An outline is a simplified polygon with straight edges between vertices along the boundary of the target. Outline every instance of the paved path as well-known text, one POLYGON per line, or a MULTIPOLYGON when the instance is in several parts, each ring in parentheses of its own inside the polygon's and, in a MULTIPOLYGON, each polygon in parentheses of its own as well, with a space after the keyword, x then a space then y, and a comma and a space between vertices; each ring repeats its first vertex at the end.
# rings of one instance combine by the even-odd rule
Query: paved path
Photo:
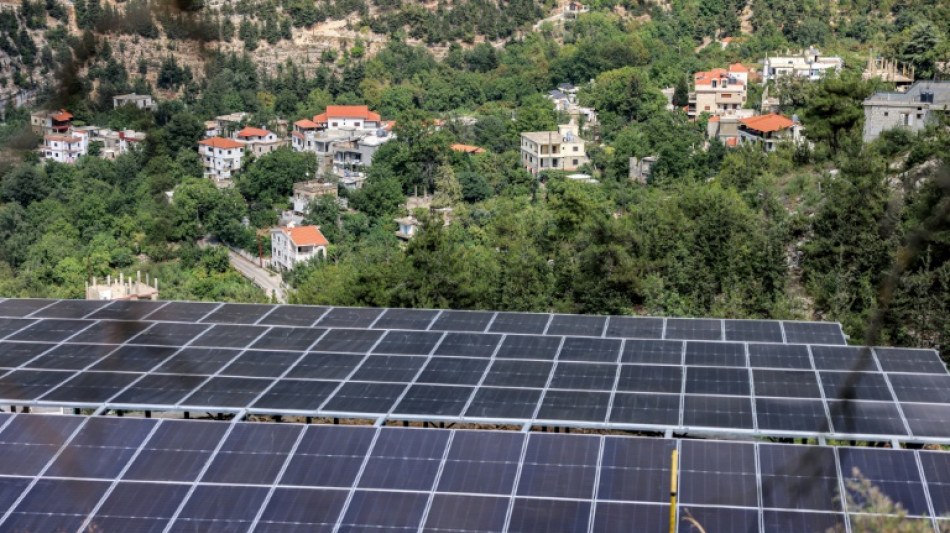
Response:
MULTIPOLYGON (((282 281, 280 276, 258 266, 256 262, 252 261, 228 248, 230 264, 240 273, 246 278, 264 290, 268 297, 272 296, 280 303, 286 303, 286 296, 282 281)), ((197 243, 200 249, 209 246, 217 247, 222 244, 212 237, 211 240, 207 239, 200 239, 197 243)))

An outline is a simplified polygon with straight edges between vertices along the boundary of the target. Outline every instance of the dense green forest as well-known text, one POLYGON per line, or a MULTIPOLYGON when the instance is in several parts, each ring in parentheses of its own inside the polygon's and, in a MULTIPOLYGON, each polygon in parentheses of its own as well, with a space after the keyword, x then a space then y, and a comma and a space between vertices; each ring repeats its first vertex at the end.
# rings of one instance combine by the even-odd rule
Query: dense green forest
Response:
POLYGON ((145 149, 110 161, 89 157, 72 166, 37 161, 27 110, 7 110, 0 132, 5 148, 0 177, 0 295, 80 297, 87 277, 142 270, 163 280, 162 298, 256 301, 264 296, 229 267, 221 249, 199 249, 195 241, 208 233, 257 252, 256 231, 275 224, 293 186, 313 164, 312 157, 283 150, 250 161, 232 189, 218 190, 203 175, 195 145, 204 133, 202 121, 224 113, 247 110, 249 125, 312 116, 331 104, 365 104, 397 123, 396 138, 377 151, 364 188, 347 194, 348 210, 327 199, 314 203, 307 220, 322 227, 331 244, 328 260, 300 268, 287 276, 298 302, 323 304, 838 320, 858 343, 874 323, 883 343, 942 347, 950 337, 950 176, 946 168, 950 139, 944 124, 915 135, 893 131, 869 146, 861 143, 862 99, 883 85, 860 78, 870 45, 928 78, 950 55, 950 9, 943 2, 757 2, 749 20, 753 31, 725 49, 715 44, 693 52, 706 38, 739 34, 744 1, 674 1, 668 11, 651 2, 598 0, 576 21, 529 30, 553 5, 530 2, 441 1, 435 11, 413 2, 235 2, 220 10, 177 11, 134 0, 117 12, 92 0, 75 4, 81 34, 66 33, 57 2, 24 2, 14 19, 5 11, 0 26, 0 47, 12 58, 45 69, 47 80, 4 79, 4 83, 44 88, 44 103, 70 109, 78 123, 147 131, 145 149), (660 89, 682 85, 692 72, 740 61, 751 65, 766 54, 812 44, 846 59, 845 71, 820 82, 770 86, 786 114, 802 116, 812 147, 785 147, 773 153, 706 142, 705 119, 690 123, 684 113, 667 111, 660 89), (519 165, 519 132, 550 129, 565 120, 542 95, 564 81, 581 84, 580 101, 599 110, 599 142, 588 144, 589 170, 600 184, 576 183, 555 172, 533 177, 519 165), (286 36, 301 26, 355 12, 367 27, 391 37, 385 49, 370 57, 352 50, 326 61, 310 76, 290 61, 271 74, 257 67, 249 42, 286 36), (203 41, 242 39, 248 52, 239 56, 206 49, 202 71, 194 71, 168 54, 162 62, 129 68, 116 59, 108 32, 190 39, 197 27, 203 41), (393 218, 405 214, 406 195, 426 190, 454 209, 452 224, 421 212, 422 233, 405 245, 396 238, 393 218), (154 113, 127 107, 112 110, 112 94, 176 90, 154 113), (629 157, 658 156, 651 180, 646 186, 627 180, 629 157), (454 141, 482 146, 485 154, 459 154, 448 148, 454 141), (442 60, 410 39, 450 45, 442 60), (475 35, 505 40, 503 46, 470 43, 475 35), (43 33, 47 42, 39 47, 24 27, 43 33), (435 116, 446 120, 441 130, 429 126, 435 116), (145 80, 157 68, 157 88, 145 80), (234 28, 230 14, 247 21, 234 28))

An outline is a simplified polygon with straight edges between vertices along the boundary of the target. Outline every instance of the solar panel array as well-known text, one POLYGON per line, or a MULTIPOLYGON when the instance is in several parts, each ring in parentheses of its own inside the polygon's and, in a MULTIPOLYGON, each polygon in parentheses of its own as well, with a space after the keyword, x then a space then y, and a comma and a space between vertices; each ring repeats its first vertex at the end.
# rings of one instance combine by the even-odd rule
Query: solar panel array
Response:
POLYGON ((568 426, 707 434, 712 433, 940 442, 950 440, 950 374, 933 350, 847 347, 838 324, 796 322, 645 318, 481 312, 194 303, 0 300, 0 333, 0 404, 223 412, 505 424, 568 426))
POLYGON ((239 531, 322 532, 366 530, 604 532, 668 532, 672 450, 679 450, 677 515, 690 514, 712 533, 825 531, 871 520, 846 483, 856 469, 912 517, 942 531, 948 523, 927 518, 950 514, 950 453, 943 452, 562 434, 382 427, 216 422, 51 415, 0 415, 0 444, 5 460, 0 463, 0 529, 7 531, 239 531))

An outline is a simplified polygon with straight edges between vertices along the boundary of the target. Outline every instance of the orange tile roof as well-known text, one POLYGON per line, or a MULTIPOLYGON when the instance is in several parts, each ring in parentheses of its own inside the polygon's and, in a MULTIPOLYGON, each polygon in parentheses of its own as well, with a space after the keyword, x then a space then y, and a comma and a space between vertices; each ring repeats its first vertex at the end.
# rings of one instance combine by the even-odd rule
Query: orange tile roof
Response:
POLYGON ((772 113, 765 115, 757 116, 738 120, 744 125, 750 129, 765 133, 787 129, 793 125, 793 121, 779 114, 772 113))
POLYGON ((297 131, 294 131, 290 134, 293 136, 301 139, 305 139, 305 136, 301 133, 297 131))
POLYGON ((749 69, 740 63, 736 63, 728 65, 728 71, 738 73, 748 73, 749 69))
POLYGON ((67 111, 61 108, 60 113, 51 116, 52 119, 61 122, 71 120, 73 117, 73 115, 67 111))
POLYGON ((329 118, 361 118, 365 120, 378 121, 381 119, 380 115, 371 111, 365 106, 328 106, 323 114, 318 115, 313 119, 316 123, 325 122, 329 118))
POLYGON ((391 131, 394 126, 396 125, 396 121, 382 121, 381 126, 382 124, 382 128, 388 131, 391 131))
POLYGON ((451 149, 455 151, 460 152, 476 154, 484 153, 486 151, 482 148, 477 146, 461 144, 451 144, 451 149))
POLYGON ((311 226, 301 226, 290 228, 280 228, 291 240, 296 246, 306 246, 310 245, 317 246, 328 246, 329 243, 325 237, 320 231, 318 226, 309 225, 311 226))
POLYGON ((303 119, 295 122, 294 121, 294 125, 304 129, 311 129, 319 127, 315 122, 307 119, 303 119))
POLYGON ((709 122, 719 122, 720 120, 720 116, 716 115, 709 118, 709 122))
POLYGON ((199 141, 199 144, 216 148, 226 149, 243 148, 244 144, 233 140, 215 136, 215 137, 199 141))
POLYGON ((725 43, 729 43, 732 42, 733 38, 731 37, 726 37, 722 39, 721 42, 725 43))
POLYGON ((249 127, 246 127, 237 134, 238 137, 248 137, 255 136, 264 137, 271 133, 265 129, 249 127))
POLYGON ((727 147, 734 147, 738 145, 738 138, 736 137, 731 137, 733 138, 728 138, 725 143, 727 147))
MULTIPOLYGON (((696 86, 704 85, 711 85, 712 80, 717 79, 728 79, 730 71, 720 68, 719 68, 708 71, 699 71, 694 74, 694 82, 696 86)), ((734 85, 741 86, 744 84, 740 81, 735 81, 733 82, 729 82, 729 85, 734 85)))

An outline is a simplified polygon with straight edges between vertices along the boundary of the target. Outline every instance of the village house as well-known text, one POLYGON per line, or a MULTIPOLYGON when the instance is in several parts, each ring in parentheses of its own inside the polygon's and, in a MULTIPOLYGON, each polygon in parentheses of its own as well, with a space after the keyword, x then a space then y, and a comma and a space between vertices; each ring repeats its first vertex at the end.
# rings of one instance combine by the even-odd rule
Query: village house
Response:
POLYGON ((766 57, 764 61, 763 77, 765 81, 774 80, 782 76, 792 76, 804 78, 810 81, 816 81, 830 73, 839 72, 842 68, 844 63, 841 57, 833 56, 821 56, 818 49, 812 47, 799 53, 799 55, 778 57, 766 57))
POLYGON ((240 169, 244 151, 244 145, 238 141, 220 137, 214 137, 199 141, 199 152, 204 170, 204 176, 213 180, 217 186, 222 187, 230 186, 234 172, 240 169))
POLYGON ((39 136, 52 135, 64 135, 70 127, 73 115, 67 111, 62 109, 57 111, 43 111, 31 113, 31 129, 35 135, 39 136))
POLYGON ((324 196, 338 197, 338 186, 334 183, 325 182, 321 180, 309 180, 309 181, 293 183, 293 193, 291 198, 294 213, 300 215, 304 215, 312 202, 319 197, 324 196))
POLYGON ((891 129, 900 128, 913 132, 921 131, 927 124, 935 122, 940 115, 946 115, 950 109, 950 81, 918 81, 904 92, 882 92, 874 93, 864 101, 865 121, 863 136, 864 142, 870 142, 878 138, 883 131, 891 129))
POLYGON ((250 115, 245 112, 238 112, 229 114, 217 116, 215 119, 217 126, 215 135, 225 137, 229 137, 242 126, 250 115))
POLYGON ((82 156, 88 153, 90 135, 84 131, 74 131, 63 134, 48 134, 43 137, 44 143, 42 149, 43 155, 46 160, 55 161, 61 163, 70 164, 75 162, 82 156))
POLYGON ((411 215, 408 216, 394 219, 398 226, 398 230, 395 232, 397 237, 403 240, 408 240, 414 237, 421 225, 417 219, 411 215))
POLYGON ((234 135, 236 140, 243 143, 248 153, 258 157, 272 152, 285 145, 285 141, 279 137, 274 133, 262 128, 246 127, 234 135))
POLYGON ((275 228, 271 230, 272 253, 272 260, 271 264, 282 270, 292 270, 296 264, 321 256, 326 259, 326 250, 329 243, 317 226, 310 226, 292 226, 281 228, 275 228))
POLYGON ((340 179, 342 185, 349 189, 355 189, 361 186, 365 178, 361 167, 369 166, 375 153, 382 144, 393 138, 390 132, 393 123, 382 121, 380 115, 369 110, 367 106, 328 106, 325 112, 308 119, 299 120, 294 123, 291 135, 291 146, 296 151, 308 151, 316 154, 318 162, 317 174, 329 171, 340 179))
POLYGON ((719 140, 727 146, 737 146, 739 137, 740 121, 755 116, 755 111, 751 109, 740 109, 730 114, 721 116, 711 116, 708 121, 706 131, 708 138, 713 139, 714 138, 719 140))
POLYGON ((589 161, 586 155, 584 140, 579 137, 576 123, 572 120, 569 124, 558 126, 558 131, 540 132, 525 132, 521 134, 521 163, 524 168, 533 174, 548 170, 574 171, 589 161))
POLYGON ((869 51, 868 62, 862 76, 864 80, 879 79, 883 82, 894 84, 897 91, 903 92, 914 83, 915 69, 912 64, 909 68, 903 65, 899 67, 897 61, 889 60, 883 57, 874 58, 873 51, 869 51))
POLYGON ((129 94, 113 96, 114 109, 127 104, 135 105, 137 108, 150 111, 154 111, 156 107, 155 103, 150 95, 140 95, 133 93, 129 94))
POLYGON ((738 145, 753 143, 762 145, 766 151, 774 151, 780 143, 785 142, 799 143, 803 141, 802 132, 802 126, 795 116, 791 119, 777 114, 770 114, 739 119, 739 130, 738 145))
POLYGON ((589 12, 590 7, 575 1, 570 1, 568 5, 564 7, 564 14, 566 18, 575 18, 581 14, 589 12))
POLYGON ((688 97, 687 115, 693 120, 704 113, 714 116, 728 115, 737 113, 746 104, 749 69, 742 65, 737 63, 729 65, 727 69, 720 68, 709 71, 696 72, 693 77, 693 90, 688 97))

